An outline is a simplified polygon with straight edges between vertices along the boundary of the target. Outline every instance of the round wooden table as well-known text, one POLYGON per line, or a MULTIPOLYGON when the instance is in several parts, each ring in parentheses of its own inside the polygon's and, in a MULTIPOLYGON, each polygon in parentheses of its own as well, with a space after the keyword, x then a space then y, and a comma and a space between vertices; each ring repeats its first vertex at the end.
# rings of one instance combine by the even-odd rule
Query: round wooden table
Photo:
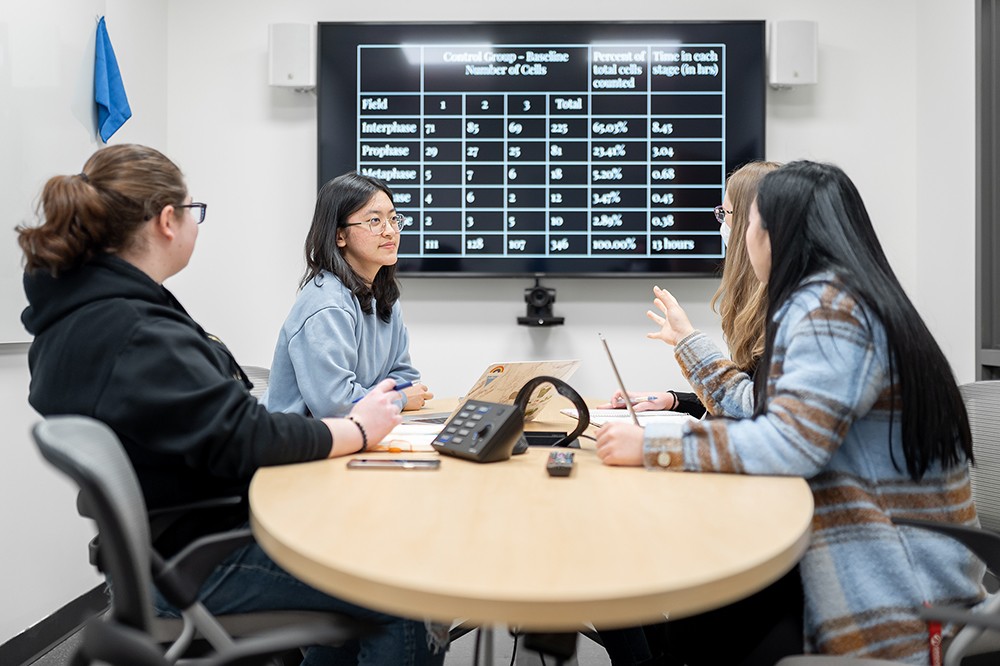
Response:
MULTIPOLYGON (((448 622, 460 617, 481 624, 505 624, 538 631, 575 630, 588 623, 607 629, 698 613, 743 598, 779 578, 795 564, 807 546, 813 509, 812 495, 804 479, 650 471, 601 465, 589 439, 576 454, 575 470, 566 478, 549 477, 544 468, 549 449, 537 448, 504 462, 481 464, 443 456, 437 471, 346 469, 347 458, 260 469, 250 487, 251 521, 257 540, 271 557, 297 577, 324 591, 365 606, 403 616, 448 622)), ((398 454, 365 454, 369 456, 402 457, 398 454)), ((438 456, 409 453, 405 457, 438 456)))

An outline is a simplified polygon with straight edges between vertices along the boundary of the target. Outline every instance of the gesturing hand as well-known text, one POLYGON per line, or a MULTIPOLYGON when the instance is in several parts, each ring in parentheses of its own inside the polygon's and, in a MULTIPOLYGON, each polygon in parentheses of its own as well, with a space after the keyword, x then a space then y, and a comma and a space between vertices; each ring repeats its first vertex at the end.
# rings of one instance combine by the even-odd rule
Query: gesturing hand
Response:
MULTIPOLYGON (((676 406, 674 396, 668 392, 628 392, 635 412, 651 410, 667 410, 672 409, 676 406)), ((594 409, 627 409, 621 390, 615 392, 609 402, 597 405, 594 409)))
POLYGON ((670 345, 674 345, 695 330, 691 324, 685 312, 671 293, 654 285, 653 291, 655 296, 654 305, 663 313, 662 317, 651 310, 647 311, 647 317, 660 327, 659 331, 647 333, 647 337, 653 339, 659 339, 670 345))

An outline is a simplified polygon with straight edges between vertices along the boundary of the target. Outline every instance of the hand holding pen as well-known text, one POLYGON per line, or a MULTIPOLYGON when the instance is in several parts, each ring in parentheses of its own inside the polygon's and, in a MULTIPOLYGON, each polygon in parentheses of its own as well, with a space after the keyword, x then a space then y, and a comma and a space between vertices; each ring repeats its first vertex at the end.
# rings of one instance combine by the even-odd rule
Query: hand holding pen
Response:
MULTIPOLYGON (((630 392, 629 397, 632 403, 633 409, 637 412, 655 410, 665 410, 672 409, 676 404, 676 400, 673 394, 669 392, 647 393, 634 393, 630 392)), ((612 397, 610 402, 596 407, 599 409, 626 409, 626 403, 623 395, 621 391, 617 391, 612 397)))
MULTIPOLYGON (((420 382, 414 383, 410 381, 403 381, 394 385, 393 390, 406 394, 406 402, 402 409, 407 411, 416 410, 422 408, 427 400, 433 399, 434 395, 430 393, 428 387, 420 382)), ((363 398, 357 398, 351 402, 355 403, 359 402, 363 398)))
POLYGON ((405 393, 407 400, 404 410, 407 411, 418 410, 424 407, 426 401, 433 399, 434 394, 430 392, 426 385, 418 381, 415 383, 406 382, 396 387, 400 392, 405 393))
MULTIPOLYGON (((398 391, 402 391, 412 386, 413 385, 411 381, 406 381, 397 383, 393 386, 391 390, 398 391)), ((361 401, 365 397, 363 396, 353 400, 351 404, 355 404, 361 401)))

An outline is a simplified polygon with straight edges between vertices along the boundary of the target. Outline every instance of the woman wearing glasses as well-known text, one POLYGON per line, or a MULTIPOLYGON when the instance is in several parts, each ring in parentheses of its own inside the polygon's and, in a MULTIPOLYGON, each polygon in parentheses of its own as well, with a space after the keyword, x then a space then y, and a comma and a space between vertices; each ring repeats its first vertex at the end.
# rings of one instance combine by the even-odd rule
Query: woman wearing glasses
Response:
MULTIPOLYGON (((710 304, 720 312, 723 333, 730 352, 728 359, 706 335, 694 329, 684 311, 667 291, 654 287, 655 304, 663 313, 663 318, 652 312, 646 313, 662 330, 646 335, 675 346, 675 355, 685 376, 697 393, 674 392, 640 392, 632 394, 635 410, 669 410, 687 413, 700 418, 707 412, 716 416, 744 417, 753 413, 752 381, 757 364, 764 351, 764 326, 766 307, 766 289, 754 274, 747 255, 744 237, 747 228, 750 205, 756 195, 757 186, 763 177, 780 166, 777 162, 755 161, 746 164, 732 172, 727 180, 723 203, 714 210, 727 251, 721 283, 710 304), (668 311, 664 302, 672 303, 668 311)), ((619 391, 614 394, 610 403, 600 408, 625 408, 619 391)))
MULTIPOLYGON (((857 188, 839 167, 801 160, 782 167, 763 177, 750 210, 745 242, 752 268, 767 290, 765 348, 755 377, 753 418, 646 426, 606 425, 597 434, 597 453, 606 465, 638 465, 675 472, 713 472, 804 477, 812 488, 815 506, 810 543, 798 566, 803 598, 787 597, 784 607, 743 607, 744 618, 762 613, 794 615, 803 629, 761 633, 737 655, 729 638, 709 646, 702 638, 717 634, 720 625, 710 616, 685 617, 671 637, 677 664, 775 663, 774 651, 766 661, 750 658, 765 645, 782 654, 813 652, 925 665, 943 636, 917 615, 924 605, 971 605, 983 598, 982 565, 964 546, 945 536, 892 523, 893 518, 914 518, 969 525, 978 523, 971 494, 968 464, 972 459, 972 438, 966 410, 949 363, 891 269, 857 188)), ((945 626, 945 640, 957 627, 945 626)))
MULTIPOLYGON (((342 419, 315 419, 293 414, 270 413, 249 393, 250 383, 227 348, 192 319, 163 283, 188 265, 207 206, 192 201, 179 168, 164 155, 148 147, 124 144, 97 150, 79 174, 51 177, 41 195, 42 224, 17 229, 25 260, 24 287, 29 303, 21 319, 34 338, 29 354, 31 377, 29 402, 41 415, 78 414, 100 419, 115 431, 134 467, 149 510, 190 505, 217 497, 246 496, 251 478, 259 467, 348 455, 380 441, 400 420, 396 392, 389 381, 375 388, 342 419)), ((337 648, 309 648, 304 664, 441 664, 444 655, 421 621, 406 620, 363 609, 309 587, 277 566, 255 542, 233 551, 210 575, 198 596, 212 613, 230 613, 288 609, 338 612, 377 622, 383 631, 337 648)), ((156 540, 156 550, 170 557, 201 536, 247 523, 246 502, 225 511, 198 511, 184 516, 156 540)), ((173 616, 178 613, 162 598, 156 599, 159 614, 173 616)))
MULTIPOLYGON (((654 286, 655 303, 662 312, 663 317, 651 311, 646 313, 661 329, 646 335, 675 346, 674 354, 685 377, 696 392, 639 392, 631 394, 635 410, 668 410, 686 413, 698 418, 706 415, 740 418, 752 416, 754 408, 753 382, 757 365, 764 351, 766 288, 756 276, 747 254, 745 238, 750 208, 761 180, 780 166, 777 162, 755 161, 741 166, 728 176, 722 205, 713 209, 727 250, 721 283, 710 303, 721 315, 722 329, 729 353, 728 357, 707 335, 694 329, 685 312, 669 292, 654 286)), ((719 663, 738 663, 736 655, 747 646, 757 644, 759 637, 802 625, 794 615, 783 610, 802 596, 797 569, 793 569, 776 583, 744 600, 702 616, 697 624, 675 621, 665 626, 648 626, 644 630, 651 652, 659 651, 661 645, 675 643, 670 637, 687 633, 701 637, 706 645, 713 645, 712 631, 719 626, 727 626, 726 654, 717 653, 719 663)), ((635 634, 625 631, 600 633, 607 647, 614 641, 636 641, 635 634)), ((617 391, 603 408, 625 408, 621 392, 617 391)), ((768 646, 757 658, 760 663, 773 662, 784 655, 768 653, 768 646)))
POLYGON ((409 360, 408 334, 402 320, 395 269, 402 219, 395 209, 391 190, 381 181, 351 172, 329 181, 320 190, 305 247, 307 267, 296 301, 279 334, 270 372, 269 387, 262 400, 270 411, 290 412, 325 417, 349 413, 353 402, 363 396, 388 377, 399 383, 410 381, 414 384, 402 392, 403 409, 419 409, 431 395, 409 360))

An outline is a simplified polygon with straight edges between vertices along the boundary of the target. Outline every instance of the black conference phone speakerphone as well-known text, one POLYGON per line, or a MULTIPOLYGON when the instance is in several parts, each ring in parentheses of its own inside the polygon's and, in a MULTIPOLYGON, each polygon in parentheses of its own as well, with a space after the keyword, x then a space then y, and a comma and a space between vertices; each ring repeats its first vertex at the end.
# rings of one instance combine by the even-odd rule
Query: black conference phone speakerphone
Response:
POLYGON ((521 414, 516 406, 503 404, 468 400, 458 414, 448 422, 432 444, 439 452, 479 462, 493 462, 509 458, 523 431, 521 414))
POLYGON ((511 455, 525 452, 528 447, 523 428, 525 408, 532 392, 539 386, 546 383, 552 384, 560 394, 569 398, 577 408, 579 417, 576 429, 552 446, 570 446, 589 424, 589 412, 585 403, 578 393, 562 380, 553 377, 541 376, 528 381, 519 392, 512 405, 474 400, 467 401, 456 415, 447 422, 442 430, 432 443, 433 448, 440 453, 479 462, 493 462, 509 459, 511 455))

